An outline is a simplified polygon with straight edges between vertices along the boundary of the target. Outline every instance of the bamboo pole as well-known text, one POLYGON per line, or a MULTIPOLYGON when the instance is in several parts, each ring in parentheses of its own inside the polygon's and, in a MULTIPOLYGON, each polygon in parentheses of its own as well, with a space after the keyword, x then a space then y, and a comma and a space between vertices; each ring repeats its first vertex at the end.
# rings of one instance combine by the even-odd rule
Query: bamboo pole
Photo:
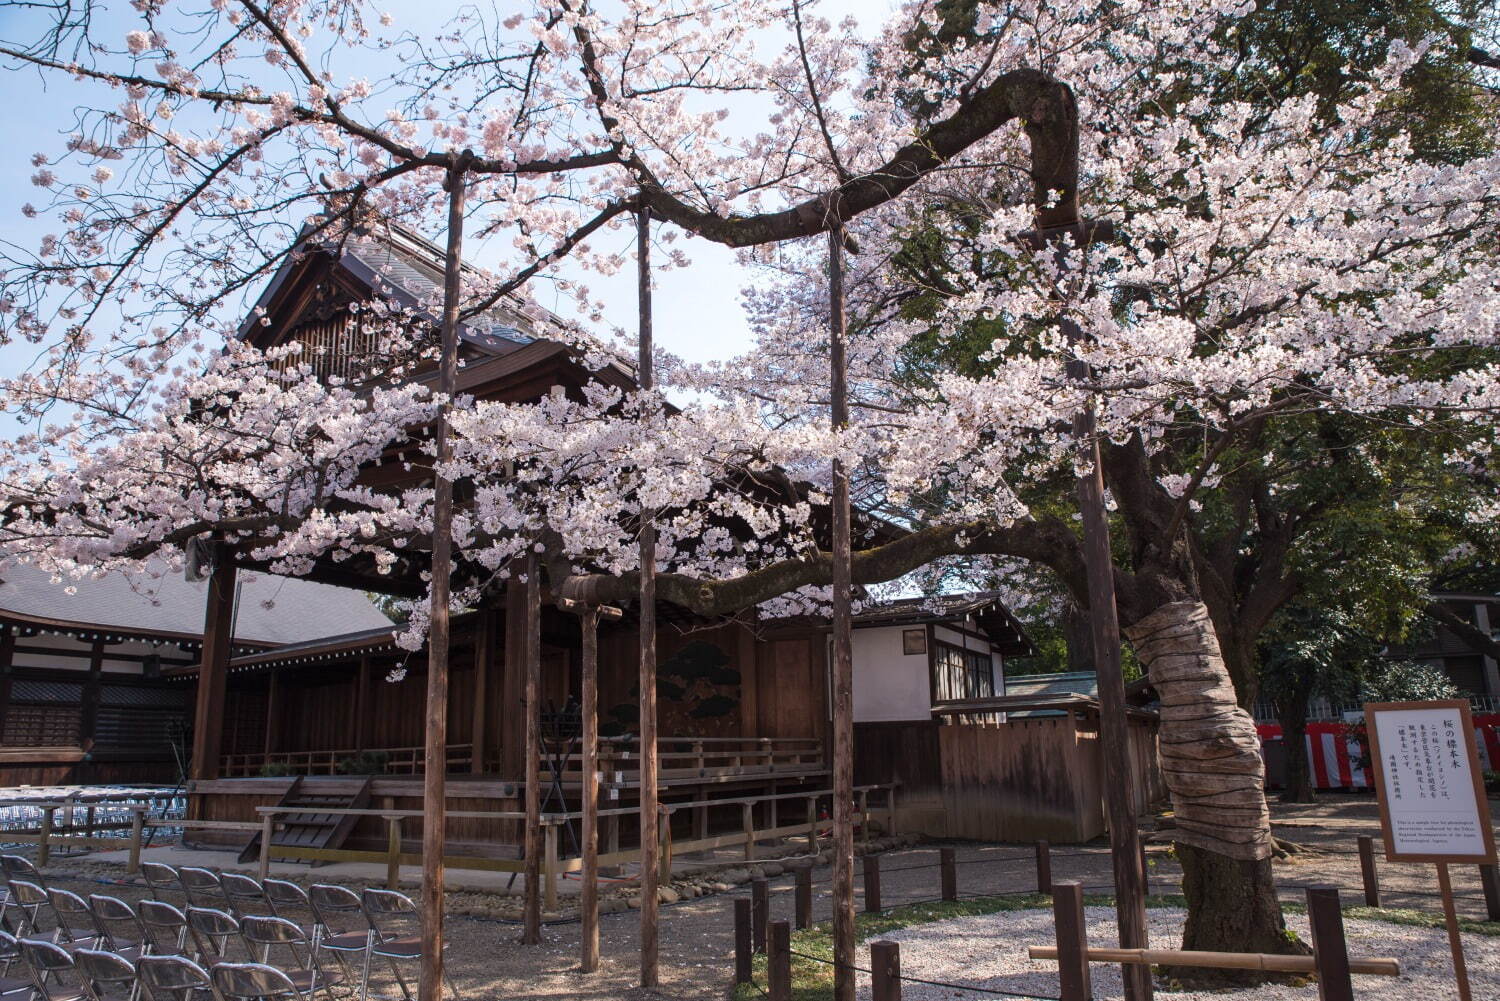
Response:
MULTIPOLYGON (((848 472, 840 458, 832 461, 832 682, 833 704, 833 929, 835 970, 834 1001, 854 1001, 856 982, 853 841, 853 718, 852 691, 850 482, 848 472)), ((844 235, 842 224, 835 219, 829 230, 830 355, 831 423, 835 431, 847 427, 849 418, 846 360, 846 326, 842 255, 844 235)))
POLYGON ((449 411, 457 380, 458 329, 466 170, 474 154, 467 150, 454 157, 444 183, 449 195, 444 280, 439 391, 442 397, 436 419, 430 618, 423 796, 422 954, 419 987, 420 1001, 440 1001, 443 970, 443 935, 445 822, 450 582, 452 551, 453 492, 451 481, 442 472, 442 465, 451 459, 452 449, 448 426, 449 411))
MULTIPOLYGON (((640 733, 639 804, 640 847, 640 979, 642 987, 653 990, 659 983, 658 948, 659 893, 657 701, 656 684, 656 535, 652 512, 643 505, 640 512, 639 547, 640 606, 639 611, 639 718, 640 733)), ((643 395, 654 388, 650 259, 650 208, 642 205, 637 220, 639 335, 638 382, 643 395)))
MULTIPOLYGON (((1298 955, 1133 948, 1111 948, 1091 947, 1086 951, 1089 962, 1146 966, 1155 965, 1297 973, 1311 973, 1316 971, 1315 957, 1298 955)), ((1349 958, 1349 968, 1352 973, 1382 976, 1400 976, 1400 962, 1392 957, 1349 958)), ((1028 957, 1035 960, 1056 960, 1059 956, 1057 946, 1029 946, 1028 957)))

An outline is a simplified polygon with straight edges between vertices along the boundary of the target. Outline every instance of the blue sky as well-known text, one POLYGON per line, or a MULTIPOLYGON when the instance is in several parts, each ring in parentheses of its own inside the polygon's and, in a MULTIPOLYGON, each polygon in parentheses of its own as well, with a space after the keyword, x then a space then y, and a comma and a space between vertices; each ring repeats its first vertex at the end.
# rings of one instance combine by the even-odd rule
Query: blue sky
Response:
MULTIPOLYGON (((43 233, 57 229, 45 219, 27 220, 19 212, 25 201, 42 201, 29 179, 34 170, 29 159, 34 152, 59 153, 72 124, 74 107, 87 103, 113 105, 120 99, 117 91, 51 74, 44 76, 33 70, 4 69, 0 118, 8 141, 0 146, 0 239, 34 248, 43 233)), ((750 343, 739 295, 749 276, 729 250, 700 239, 679 240, 676 245, 689 253, 693 267, 660 273, 654 307, 656 337, 661 346, 694 362, 730 358, 750 343)), ((605 304, 606 323, 634 332, 635 270, 628 267, 609 279, 593 274, 580 276, 605 304)), ((889 10, 891 0, 823 0, 817 11, 834 22, 850 14, 856 16, 865 30, 873 29, 889 10)), ((386 5, 398 25, 415 30, 437 10, 452 10, 445 5, 392 0, 386 5)), ((106 36, 113 21, 122 40, 125 31, 138 26, 125 0, 106 0, 100 22, 106 36)), ((0 367, 9 373, 31 365, 38 352, 34 345, 14 344, 0 348, 0 367)), ((14 37, 25 12, 0 6, 0 35, 14 37)), ((569 307, 546 283, 537 283, 532 290, 541 303, 566 314, 569 307)), ((7 415, 0 415, 0 434, 13 434, 17 424, 7 415)), ((609 237, 628 248, 634 234, 622 231, 609 237)), ((755 131, 761 124, 746 115, 745 131, 755 131)), ((351 60, 347 71, 358 74, 360 62, 351 60)), ((577 274, 564 267, 562 274, 573 278, 577 274)), ((371 56, 370 67, 379 67, 377 57, 371 56)))

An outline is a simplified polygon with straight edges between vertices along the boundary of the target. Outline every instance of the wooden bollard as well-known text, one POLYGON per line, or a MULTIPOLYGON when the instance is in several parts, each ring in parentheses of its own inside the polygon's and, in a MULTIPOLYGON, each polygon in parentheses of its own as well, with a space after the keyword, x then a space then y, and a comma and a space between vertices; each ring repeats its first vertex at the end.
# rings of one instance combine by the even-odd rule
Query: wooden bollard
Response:
POLYGON ((791 996, 790 947, 790 924, 783 919, 771 923, 769 930, 767 965, 768 995, 771 1001, 790 1001, 791 996))
POLYGON ((1051 875, 1050 856, 1050 846, 1048 841, 1042 840, 1035 843, 1036 880, 1037 894, 1051 894, 1053 886, 1051 875))
POLYGON ((794 914, 794 925, 799 930, 809 928, 812 923, 812 865, 799 866, 795 871, 794 914))
POLYGON ((744 858, 748 861, 753 861, 756 856, 753 816, 753 805, 748 802, 741 804, 742 818, 742 826, 744 837, 744 858))
POLYGON ((1306 895, 1315 965, 1317 970, 1320 1001, 1353 1001, 1352 981, 1338 892, 1335 886, 1314 886, 1306 888, 1306 895))
POLYGON ((387 823, 387 889, 394 890, 399 889, 401 842, 401 816, 389 816, 385 818, 387 823))
POLYGON ((945 901, 957 901, 956 849, 949 847, 940 848, 941 898, 945 901))
POLYGON ((266 813, 262 815, 262 827, 259 847, 258 866, 258 879, 263 882, 269 876, 270 856, 275 820, 274 814, 266 813))
POLYGON ((899 944, 888 940, 882 940, 871 943, 870 950, 872 1001, 901 1001, 902 993, 901 989, 899 944))
POLYGON ((1076 881, 1064 881, 1052 885, 1054 917, 1059 968, 1060 1001, 1091 1001, 1092 995, 1082 885, 1076 881))
POLYGON ((1358 846, 1365 904, 1370 907, 1378 908, 1382 906, 1373 840, 1372 836, 1359 836, 1358 846))
POLYGON ((872 854, 863 856, 864 894, 865 911, 869 913, 877 913, 881 910, 880 864, 878 855, 872 854))
POLYGON ((735 979, 735 983, 749 983, 752 979, 752 957, 753 953, 752 934, 752 901, 747 898, 737 898, 734 902, 735 979))
POLYGON ((1486 906, 1488 920, 1500 922, 1500 866, 1493 864, 1483 864, 1478 867, 1486 906))
POLYGON ((768 884, 766 879, 759 878, 751 880, 751 930, 753 951, 763 954, 766 950, 766 939, 769 916, 768 884))

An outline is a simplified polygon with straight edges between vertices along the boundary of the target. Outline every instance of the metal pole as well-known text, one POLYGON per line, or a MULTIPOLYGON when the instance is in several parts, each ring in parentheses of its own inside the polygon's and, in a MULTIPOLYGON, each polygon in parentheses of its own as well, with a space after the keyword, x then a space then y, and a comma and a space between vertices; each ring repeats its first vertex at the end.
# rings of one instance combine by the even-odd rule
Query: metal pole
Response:
POLYGON ((442 398, 436 418, 436 458, 434 481, 430 619, 423 792, 422 954, 419 987, 420 1001, 440 1001, 443 972, 443 937, 446 755, 453 501, 452 484, 441 468, 453 455, 447 420, 457 380, 459 308, 466 170, 473 153, 467 151, 455 157, 444 182, 449 195, 439 385, 442 398))

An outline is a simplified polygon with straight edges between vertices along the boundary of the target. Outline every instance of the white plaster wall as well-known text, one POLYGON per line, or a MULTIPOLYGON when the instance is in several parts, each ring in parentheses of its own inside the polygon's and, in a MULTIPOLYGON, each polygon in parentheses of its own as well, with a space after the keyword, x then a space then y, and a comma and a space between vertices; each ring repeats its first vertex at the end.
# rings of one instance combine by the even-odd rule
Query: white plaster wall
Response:
POLYGON ((856 722, 884 722, 929 719, 931 710, 928 654, 903 655, 902 626, 856 628, 852 633, 854 718, 856 722))

